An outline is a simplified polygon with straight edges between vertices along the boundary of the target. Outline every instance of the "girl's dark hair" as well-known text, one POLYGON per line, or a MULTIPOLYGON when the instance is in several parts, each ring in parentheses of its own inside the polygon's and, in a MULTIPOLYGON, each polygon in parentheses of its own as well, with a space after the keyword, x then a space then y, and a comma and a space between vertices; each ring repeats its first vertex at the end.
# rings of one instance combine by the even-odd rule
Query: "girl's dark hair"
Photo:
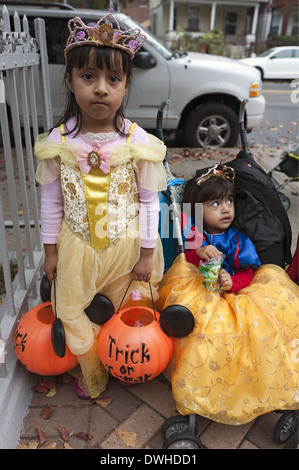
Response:
MULTIPOLYGON (((128 85, 130 81, 132 73, 132 61, 130 55, 126 52, 121 50, 103 46, 99 47, 91 45, 84 45, 84 47, 75 47, 74 49, 70 50, 67 56, 65 73, 71 77, 73 68, 77 68, 81 69, 93 60, 96 67, 100 69, 104 69, 104 65, 110 70, 114 69, 119 66, 126 75, 128 85)), ((82 119, 81 112, 74 95, 69 89, 65 80, 66 90, 66 105, 64 113, 55 127, 58 127, 68 121, 71 117, 75 117, 76 121, 73 129, 67 129, 65 135, 71 134, 77 129, 76 135, 79 133, 82 125, 82 119)), ((121 135, 125 135, 121 130, 120 125, 123 121, 124 117, 122 106, 116 112, 113 123, 117 132, 121 135)))
POLYGON ((198 203, 205 203, 205 202, 217 199, 222 199, 228 195, 234 198, 235 196, 235 190, 233 182, 229 180, 219 177, 212 177, 199 185, 197 183, 198 175, 186 183, 184 190, 183 203, 191 203, 191 217, 195 220, 195 204, 198 203))

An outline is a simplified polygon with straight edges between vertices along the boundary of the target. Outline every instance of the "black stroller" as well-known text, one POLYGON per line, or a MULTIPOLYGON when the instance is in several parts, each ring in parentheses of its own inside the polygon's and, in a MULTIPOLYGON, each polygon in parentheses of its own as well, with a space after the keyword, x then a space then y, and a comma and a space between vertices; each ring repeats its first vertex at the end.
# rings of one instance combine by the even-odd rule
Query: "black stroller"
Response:
POLYGON ((281 155, 281 162, 272 169, 268 174, 271 178, 281 199, 283 205, 286 211, 290 208, 290 201, 288 197, 280 191, 291 182, 299 181, 299 146, 295 146, 289 151, 284 151, 281 155), (287 176, 284 182, 280 183, 274 178, 273 173, 275 171, 283 174, 287 176))
MULTIPOLYGON (((269 175, 255 162, 247 146, 246 132, 244 126, 244 111, 247 99, 241 103, 239 119, 242 148, 235 160, 225 163, 235 169, 236 206, 235 226, 251 238, 255 245, 262 264, 276 264, 283 268, 290 263, 292 258, 290 249, 291 243, 291 226, 277 190, 269 175), (271 203, 271 210, 268 208, 271 203)), ((166 420, 162 428, 162 434, 165 441, 164 448, 183 448, 196 449, 204 447, 197 435, 196 420, 195 415, 183 416, 179 415, 166 420)), ((173 232, 177 240, 177 253, 165 253, 168 263, 170 258, 174 259, 179 253, 184 253, 184 245, 181 234, 180 205, 184 183, 174 179, 170 172, 166 154, 165 165, 170 180, 168 185, 168 189, 164 196, 168 201, 171 207, 170 216, 173 226, 173 232)), ((283 413, 274 430, 274 440, 278 443, 282 443, 290 439, 291 448, 298 448, 298 411, 288 411, 283 413)), ((163 108, 168 102, 163 102, 159 111, 157 119, 157 126, 159 139, 163 140, 162 123, 163 108)), ((206 172, 209 168, 204 168, 196 171, 196 177, 206 172)))

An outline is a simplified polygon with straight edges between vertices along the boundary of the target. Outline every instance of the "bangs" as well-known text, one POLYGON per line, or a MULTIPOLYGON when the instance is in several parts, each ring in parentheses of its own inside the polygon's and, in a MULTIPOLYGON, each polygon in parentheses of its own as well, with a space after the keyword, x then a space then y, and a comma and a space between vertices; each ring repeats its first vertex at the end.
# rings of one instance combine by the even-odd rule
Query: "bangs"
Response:
POLYGON ((218 177, 214 177, 206 181, 199 186, 200 192, 200 198, 202 203, 216 199, 222 199, 228 196, 235 196, 234 186, 232 182, 226 179, 218 177))
POLYGON ((219 177, 212 177, 205 181, 199 185, 197 185, 198 174, 186 183, 184 190, 183 200, 183 204, 191 204, 191 216, 195 221, 196 217, 195 210, 196 204, 200 203, 204 204, 206 202, 224 198, 229 197, 235 198, 235 190, 233 182, 229 180, 219 177))
POLYGON ((129 80, 132 68, 131 59, 128 53, 121 50, 103 46, 99 47, 96 47, 92 45, 85 45, 80 47, 76 47, 70 51, 67 57, 67 63, 66 70, 72 70, 74 67, 80 69, 87 66, 91 66, 95 68, 103 69, 105 66, 109 70, 122 70, 127 76, 129 80))
POLYGON ((202 183, 198 187, 197 183, 198 175, 189 180, 186 184, 184 190, 183 203, 191 203, 191 215, 194 219, 195 214, 194 212, 194 208, 197 203, 205 203, 205 202, 217 199, 222 199, 228 196, 235 198, 235 190, 234 185, 231 181, 218 177, 213 177, 209 179, 202 183))

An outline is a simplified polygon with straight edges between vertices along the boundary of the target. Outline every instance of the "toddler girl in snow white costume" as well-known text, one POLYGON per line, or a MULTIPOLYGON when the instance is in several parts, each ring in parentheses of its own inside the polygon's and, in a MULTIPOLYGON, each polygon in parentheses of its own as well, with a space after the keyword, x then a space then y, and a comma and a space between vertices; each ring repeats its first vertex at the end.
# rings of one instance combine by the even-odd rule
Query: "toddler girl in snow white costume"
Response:
POLYGON ((219 163, 203 175, 194 177, 186 183, 183 202, 191 206, 191 220, 183 219, 183 232, 187 243, 186 254, 179 255, 160 283, 159 311, 172 304, 179 304, 189 309, 194 316, 195 327, 189 335, 180 339, 176 338, 174 352, 165 372, 172 385, 172 389, 178 411, 184 415, 195 413, 222 423, 236 425, 247 423, 261 415, 278 409, 286 410, 299 408, 299 367, 298 354, 299 334, 298 311, 299 288, 281 267, 271 264, 261 265, 254 246, 248 237, 231 226, 234 218, 234 169, 219 163), (200 263, 219 257, 222 253, 226 256, 218 277, 219 289, 211 288, 200 271, 200 263), (196 204, 203 204, 203 230, 199 230, 195 215, 196 204))

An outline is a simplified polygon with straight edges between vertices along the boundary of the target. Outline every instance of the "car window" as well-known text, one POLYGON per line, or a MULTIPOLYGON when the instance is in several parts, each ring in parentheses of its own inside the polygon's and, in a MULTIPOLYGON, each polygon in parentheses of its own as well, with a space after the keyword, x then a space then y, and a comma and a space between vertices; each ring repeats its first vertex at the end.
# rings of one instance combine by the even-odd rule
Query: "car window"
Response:
POLYGON ((298 58, 299 58, 299 49, 294 49, 293 52, 293 57, 298 58))
POLYGON ((257 56, 259 57, 265 57, 269 55, 273 52, 274 49, 273 48, 268 50, 267 50, 262 53, 257 56))
POLYGON ((291 58, 292 56, 292 49, 286 49, 288 50, 283 50, 279 52, 278 51, 275 55, 274 54, 272 58, 278 59, 287 58, 291 58))
POLYGON ((165 59, 170 59, 173 55, 173 53, 161 42, 153 35, 147 30, 143 28, 140 24, 134 21, 131 21, 130 18, 126 18, 126 25, 124 25, 120 24, 122 30, 123 28, 127 29, 129 27, 135 29, 137 26, 141 31, 141 33, 145 35, 147 37, 147 41, 150 45, 154 47, 156 51, 160 53, 165 59))
MULTIPOLYGON (((65 64, 64 55, 64 49, 69 32, 67 26, 69 18, 45 17, 47 46, 49 63, 52 64, 65 64)), ((162 42, 161 42, 148 31, 142 28, 142 26, 137 23, 132 21, 128 18, 125 25, 120 22, 120 27, 124 30, 138 27, 147 38, 147 42, 151 44, 164 58, 169 59, 172 57, 172 52, 166 48, 162 42)), ((28 16, 29 28, 31 34, 34 35, 34 20, 37 16, 28 16)), ((95 20, 86 20, 84 17, 84 22, 87 24, 95 20)))
MULTIPOLYGON (((67 39, 69 32, 67 28, 69 18, 44 18, 45 20, 46 37, 47 43, 48 59, 50 64, 65 64, 64 55, 64 49, 67 39)), ((37 16, 28 16, 29 28, 30 34, 34 35, 34 20, 37 16)))

